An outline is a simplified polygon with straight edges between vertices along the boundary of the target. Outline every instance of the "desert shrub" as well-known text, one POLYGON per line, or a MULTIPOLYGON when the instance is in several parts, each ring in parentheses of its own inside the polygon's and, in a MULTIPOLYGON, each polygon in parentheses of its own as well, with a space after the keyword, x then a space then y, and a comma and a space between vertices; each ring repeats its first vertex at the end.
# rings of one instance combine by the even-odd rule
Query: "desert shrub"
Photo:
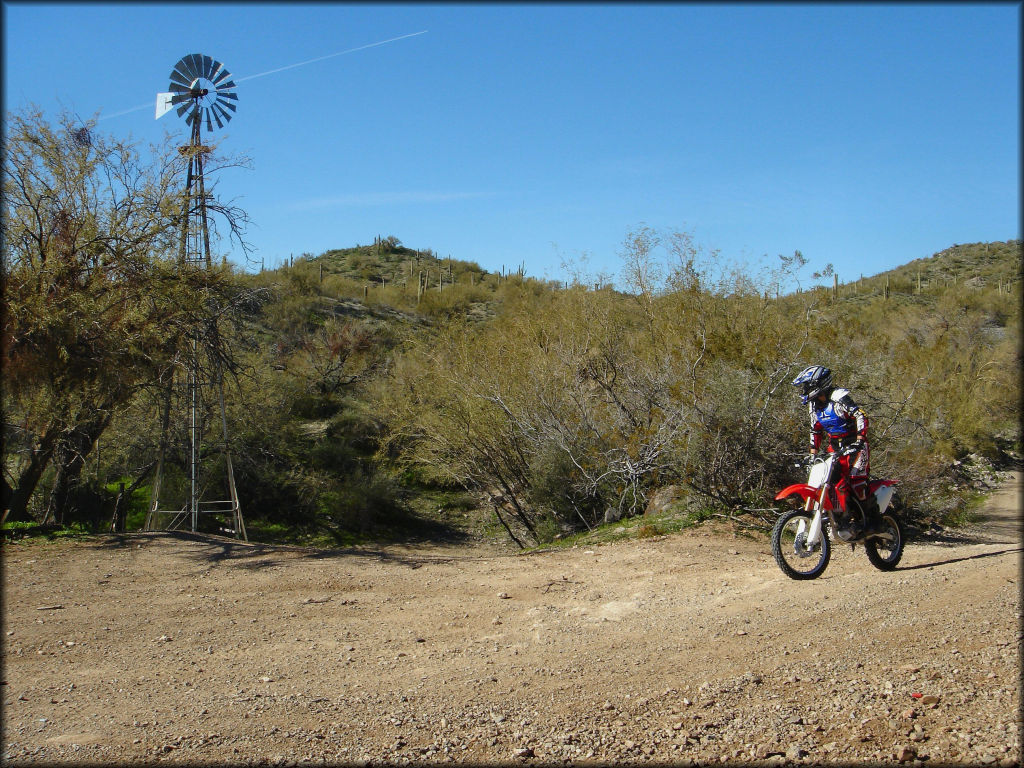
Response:
POLYGON ((654 488, 677 483, 689 488, 693 508, 726 510, 730 515, 771 505, 775 490, 793 480, 792 457, 806 451, 809 417, 788 382, 810 362, 831 366, 839 385, 848 387, 870 415, 873 471, 901 480, 904 500, 917 516, 941 505, 942 468, 957 452, 992 449, 995 434, 1007 429, 1019 412, 1017 311, 1007 302, 988 302, 958 291, 896 302, 879 295, 841 303, 822 290, 776 296, 784 279, 806 263, 799 253, 757 273, 696 249, 689 236, 641 229, 623 244, 629 294, 585 288, 593 281, 581 278, 571 290, 548 290, 517 275, 496 285, 502 299, 497 318, 481 327, 453 321, 402 349, 395 358, 388 387, 378 391, 379 410, 390 414, 387 439, 393 458, 501 500, 511 517, 537 540, 641 512, 654 488))

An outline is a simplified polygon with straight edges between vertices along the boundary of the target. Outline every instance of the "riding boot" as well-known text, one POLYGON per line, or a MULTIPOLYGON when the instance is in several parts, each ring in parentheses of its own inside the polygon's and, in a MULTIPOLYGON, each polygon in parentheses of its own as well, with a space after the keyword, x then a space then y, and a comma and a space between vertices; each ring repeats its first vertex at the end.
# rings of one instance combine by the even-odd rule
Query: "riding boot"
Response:
POLYGON ((877 497, 873 494, 869 493, 866 499, 860 502, 865 514, 866 524, 866 530, 870 532, 879 531, 881 523, 881 517, 877 497))
POLYGON ((860 506, 864 503, 851 496, 850 499, 851 503, 845 515, 845 522, 843 526, 853 538, 859 537, 864 532, 864 517, 861 513, 860 506))

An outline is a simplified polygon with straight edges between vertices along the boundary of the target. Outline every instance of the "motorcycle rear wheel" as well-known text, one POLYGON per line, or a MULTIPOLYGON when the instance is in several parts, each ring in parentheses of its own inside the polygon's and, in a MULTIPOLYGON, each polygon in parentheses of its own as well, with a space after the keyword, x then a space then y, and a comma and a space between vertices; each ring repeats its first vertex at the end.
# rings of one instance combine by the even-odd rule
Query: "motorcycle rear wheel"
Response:
POLYGON ((896 568, 902 557, 904 549, 904 536, 902 526, 897 516, 892 512, 883 513, 878 533, 886 538, 872 536, 864 541, 865 552, 872 565, 881 571, 890 571, 896 568))
POLYGON ((831 549, 829 538, 824 526, 818 542, 811 547, 806 546, 806 536, 814 514, 801 509, 785 512, 777 521, 772 531, 771 542, 773 555, 780 569, 791 579, 800 580, 815 579, 823 573, 830 561, 831 549))

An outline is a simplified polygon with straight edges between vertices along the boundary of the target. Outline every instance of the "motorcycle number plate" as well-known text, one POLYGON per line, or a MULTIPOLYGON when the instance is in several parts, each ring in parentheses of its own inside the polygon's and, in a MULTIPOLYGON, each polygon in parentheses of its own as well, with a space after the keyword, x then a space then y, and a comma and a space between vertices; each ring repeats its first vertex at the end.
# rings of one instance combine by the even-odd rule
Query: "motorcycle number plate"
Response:
POLYGON ((813 464, 809 472, 808 479, 808 485, 816 488, 820 488, 826 480, 827 462, 813 464))

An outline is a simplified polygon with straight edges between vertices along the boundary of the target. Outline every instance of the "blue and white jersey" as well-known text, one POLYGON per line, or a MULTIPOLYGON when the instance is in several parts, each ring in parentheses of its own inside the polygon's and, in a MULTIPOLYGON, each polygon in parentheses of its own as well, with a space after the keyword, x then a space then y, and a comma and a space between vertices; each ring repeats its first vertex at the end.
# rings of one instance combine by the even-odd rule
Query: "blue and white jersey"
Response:
POLYGON ((867 416, 852 399, 848 390, 837 388, 832 391, 824 407, 820 407, 818 401, 813 400, 808 403, 812 423, 811 432, 811 444, 814 449, 819 448, 826 433, 830 439, 846 443, 858 439, 866 441, 868 422, 867 416))

